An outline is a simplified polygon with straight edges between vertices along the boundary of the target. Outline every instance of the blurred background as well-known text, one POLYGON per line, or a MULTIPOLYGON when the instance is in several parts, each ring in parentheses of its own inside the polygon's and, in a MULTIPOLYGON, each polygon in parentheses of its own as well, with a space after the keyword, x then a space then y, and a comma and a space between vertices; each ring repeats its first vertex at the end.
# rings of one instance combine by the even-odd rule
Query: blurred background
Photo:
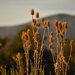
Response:
MULTIPOLYGON (((68 25, 67 35, 68 43, 71 39, 75 40, 75 31, 74 33, 75 27, 75 0, 0 0, 0 65, 6 65, 11 59, 13 54, 17 54, 15 53, 19 52, 23 53, 23 50, 21 38, 21 34, 23 30, 25 31, 28 29, 26 28, 31 28, 31 18, 32 18, 30 14, 30 10, 33 9, 34 9, 35 12, 39 12, 40 16, 40 18, 43 17, 46 19, 44 20, 49 20, 51 25, 51 30, 49 31, 53 31, 54 30, 53 23, 56 20, 60 20, 58 21, 62 22, 66 21, 68 25)), ((74 63, 70 65, 72 66, 70 71, 72 72, 70 73, 74 72, 74 63)), ((68 53, 69 47, 67 45, 66 49, 67 55, 68 53)), ((75 44, 73 48, 74 50, 73 55, 75 55, 75 44)), ((41 35, 43 31, 41 29, 41 35)))

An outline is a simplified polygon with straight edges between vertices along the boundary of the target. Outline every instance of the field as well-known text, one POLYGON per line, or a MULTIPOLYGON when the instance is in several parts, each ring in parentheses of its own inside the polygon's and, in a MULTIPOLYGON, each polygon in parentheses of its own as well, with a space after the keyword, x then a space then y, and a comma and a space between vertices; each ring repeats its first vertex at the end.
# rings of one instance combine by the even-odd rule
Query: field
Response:
MULTIPOLYGON (((66 38, 67 32, 68 27, 67 22, 61 22, 57 20, 54 21, 53 25, 55 29, 52 31, 50 31, 50 26, 51 24, 49 20, 45 20, 45 18, 39 18, 39 12, 37 12, 35 13, 34 9, 31 9, 30 14, 31 14, 31 18, 32 22, 31 23, 31 27, 27 27, 26 30, 21 31, 23 32, 20 32, 21 35, 19 36, 20 40, 19 42, 17 39, 13 41, 16 43, 11 45, 14 47, 12 48, 14 51, 11 52, 11 54, 8 52, 7 56, 8 55, 11 55, 11 57, 10 59, 13 60, 8 62, 10 63, 6 64, 8 65, 4 64, 2 66, 0 62, 0 75, 71 75, 69 74, 74 75, 75 73, 74 74, 75 66, 75 41, 71 39, 66 38), (39 31, 42 27, 43 31, 42 36, 40 36, 40 32, 39 31), (16 49, 19 48, 19 50, 17 53, 16 49), (21 49, 20 46, 20 45, 22 45, 21 49), (22 52, 21 50, 22 48, 22 52), (19 43, 20 42, 22 43, 19 43), (14 48, 15 46, 15 49, 14 48)), ((1 44, 0 42, 0 46, 1 48, 1 44)), ((10 51, 10 49, 8 50, 6 51, 10 51)))

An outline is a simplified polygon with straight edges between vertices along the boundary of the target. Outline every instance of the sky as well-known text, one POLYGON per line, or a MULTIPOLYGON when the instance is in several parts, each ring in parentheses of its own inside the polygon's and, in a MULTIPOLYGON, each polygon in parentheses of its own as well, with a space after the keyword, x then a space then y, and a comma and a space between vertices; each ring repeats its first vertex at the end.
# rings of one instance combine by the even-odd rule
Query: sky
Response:
POLYGON ((75 15, 75 0, 0 0, 0 27, 3 26, 8 26, 17 25, 28 22, 31 20, 30 10, 33 9, 36 11, 34 12, 39 12, 40 16, 41 17, 42 17, 55 14, 60 13, 67 13, 73 15, 75 15))

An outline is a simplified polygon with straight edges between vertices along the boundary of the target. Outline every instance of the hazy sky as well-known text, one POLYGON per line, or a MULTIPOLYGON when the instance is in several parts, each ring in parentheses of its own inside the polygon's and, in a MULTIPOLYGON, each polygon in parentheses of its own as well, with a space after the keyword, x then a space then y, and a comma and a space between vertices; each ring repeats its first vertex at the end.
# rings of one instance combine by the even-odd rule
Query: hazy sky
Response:
POLYGON ((0 26, 7 26, 19 24, 27 22, 31 20, 30 10, 32 7, 35 11, 36 13, 38 11, 40 13, 40 17, 45 16, 51 15, 57 13, 66 13, 70 14, 75 15, 75 0, 0 0, 0 26))

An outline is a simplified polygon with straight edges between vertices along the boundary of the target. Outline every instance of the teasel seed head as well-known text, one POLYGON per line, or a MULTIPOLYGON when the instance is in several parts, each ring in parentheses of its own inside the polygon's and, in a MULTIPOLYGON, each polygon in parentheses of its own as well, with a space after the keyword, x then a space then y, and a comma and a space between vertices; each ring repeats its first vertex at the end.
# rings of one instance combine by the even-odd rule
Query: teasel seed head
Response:
POLYGON ((47 28, 47 23, 48 22, 44 21, 44 28, 47 28))
POLYGON ((56 33, 59 33, 59 30, 56 26, 56 33))
POLYGON ((40 51, 45 50, 45 46, 46 45, 42 44, 40 50, 42 50, 40 51))
POLYGON ((34 9, 31 9, 31 15, 34 15, 34 9))
POLYGON ((41 22, 44 22, 44 18, 41 18, 41 22))
POLYGON ((21 55, 19 51, 16 56, 18 59, 21 59, 21 55))
POLYGON ((27 33, 23 31, 22 33, 21 40, 25 40, 25 42, 28 38, 27 33))
POLYGON ((47 26, 51 25, 50 24, 49 20, 46 21, 47 26))
POLYGON ((39 37, 39 32, 35 32, 34 37, 39 37))
POLYGON ((73 46, 74 42, 74 40, 71 40, 70 42, 70 46, 73 46))
POLYGON ((64 28, 67 29, 67 23, 65 21, 64 26, 64 28))
POLYGON ((58 21, 56 19, 54 22, 54 26, 58 27, 56 26, 58 26, 58 21))
POLYGON ((29 30, 31 29, 27 29, 27 36, 30 36, 31 31, 29 30))
POLYGON ((49 37, 53 36, 53 32, 51 30, 49 37))
POLYGON ((39 18, 39 12, 36 13, 36 18, 39 18))
POLYGON ((50 36, 49 41, 51 43, 53 43, 54 39, 53 40, 53 36, 50 36))
POLYGON ((37 22, 36 23, 36 19, 32 19, 32 25, 35 26, 37 22))
POLYGON ((59 31, 63 29, 62 28, 61 22, 58 22, 58 29, 59 31))

